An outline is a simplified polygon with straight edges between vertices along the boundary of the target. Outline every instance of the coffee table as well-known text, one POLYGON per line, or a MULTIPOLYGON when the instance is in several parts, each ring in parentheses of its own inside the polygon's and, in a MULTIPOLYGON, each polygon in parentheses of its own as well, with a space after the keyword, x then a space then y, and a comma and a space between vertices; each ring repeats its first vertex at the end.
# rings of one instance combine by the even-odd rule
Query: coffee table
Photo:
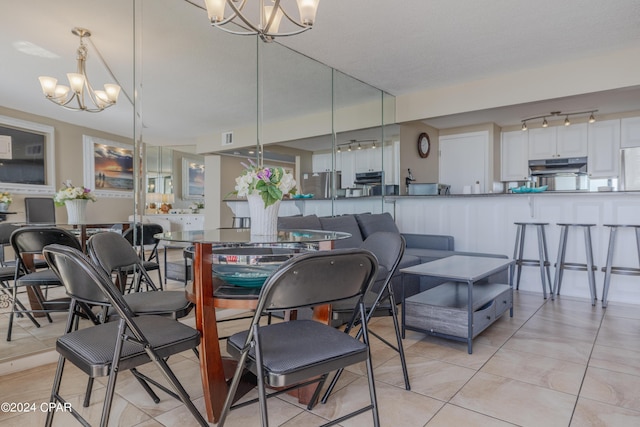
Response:
POLYGON ((404 338, 406 328, 436 336, 462 341, 467 341, 468 353, 472 354, 472 339, 489 326, 508 309, 511 317, 513 316, 513 272, 515 261, 510 259, 491 257, 454 255, 449 257, 410 267, 401 269, 403 279, 408 274, 427 276, 438 279, 444 279, 443 283, 421 293, 405 298, 403 285, 402 300, 402 334, 404 338), (484 279, 508 269, 508 283, 495 283, 484 279))

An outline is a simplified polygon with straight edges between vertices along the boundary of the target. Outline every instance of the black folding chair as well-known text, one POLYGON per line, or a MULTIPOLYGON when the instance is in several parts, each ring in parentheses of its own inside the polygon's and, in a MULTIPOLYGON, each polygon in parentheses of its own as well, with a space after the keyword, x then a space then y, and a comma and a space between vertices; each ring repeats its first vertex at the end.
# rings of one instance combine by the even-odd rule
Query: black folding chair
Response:
POLYGON ((41 327, 32 314, 37 313, 44 313, 48 321, 52 322, 49 312, 66 312, 69 307, 69 298, 47 299, 47 292, 48 288, 62 285, 54 272, 49 269, 38 269, 40 265, 34 262, 34 257, 41 256, 43 248, 49 244, 56 243, 81 250, 80 244, 75 236, 66 230, 54 227, 23 227, 15 230, 10 237, 12 247, 17 256, 17 262, 11 294, 11 309, 8 326, 7 341, 11 341, 13 321, 16 315, 26 314, 36 327, 41 327), (33 309, 26 308, 18 299, 18 293, 30 292, 33 309))
POLYGON ((28 224, 45 224, 52 225, 56 223, 55 206, 53 198, 33 197, 27 197, 24 199, 25 207, 25 219, 28 224))
POLYGON ((151 223, 144 224, 137 224, 124 232, 123 236, 133 247, 137 249, 142 264, 147 272, 157 270, 159 280, 157 285, 161 290, 163 285, 162 280, 162 275, 159 262, 158 251, 158 247, 160 240, 153 236, 164 232, 162 225, 151 223))
MULTIPOLYGON (((233 335, 227 340, 227 350, 238 363, 218 425, 223 427, 229 409, 260 401, 262 426, 268 426, 266 398, 303 386, 323 382, 329 372, 360 362, 366 362, 369 386, 370 404, 324 425, 333 425, 372 409, 374 427, 379 425, 377 404, 366 322, 361 325, 363 342, 328 325, 311 320, 297 320, 268 325, 260 326, 261 315, 265 312, 281 311, 330 303, 340 300, 358 297, 358 310, 363 319, 366 315, 363 299, 365 292, 375 279, 378 267, 375 255, 360 248, 318 252, 301 255, 286 262, 268 278, 261 291, 257 307, 250 329, 233 335), (239 383, 245 368, 257 375, 259 398, 232 406, 239 383), (278 391, 266 394, 265 385, 282 388, 278 391)), ((309 405, 317 399, 320 389, 318 385, 309 405)))
MULTIPOLYGON (((117 311, 119 320, 70 332, 57 339, 56 349, 60 355, 52 389, 50 404, 63 404, 68 403, 59 393, 65 363, 67 359, 92 378, 104 376, 109 376, 107 384, 100 425, 107 427, 116 383, 117 375, 120 370, 130 370, 152 361, 156 364, 174 391, 149 378, 144 379, 183 402, 199 424, 203 426, 209 425, 191 401, 187 393, 166 362, 167 357, 197 347, 200 341, 200 336, 197 330, 167 317, 155 316, 136 316, 111 281, 109 276, 78 250, 60 245, 50 245, 43 250, 45 258, 62 281, 74 305, 80 302, 90 305, 109 305, 117 311)), ((72 407, 71 414, 84 425, 90 424, 72 407)), ((48 411, 45 426, 51 426, 55 411, 48 411)), ((71 330, 72 314, 70 314, 66 330, 71 330)))
MULTIPOLYGON (((389 232, 375 232, 368 237, 359 248, 369 250, 377 256, 380 272, 384 274, 384 281, 378 289, 369 289, 365 295, 365 305, 367 314, 364 323, 368 323, 372 317, 384 317, 391 316, 393 321, 396 340, 396 345, 369 329, 369 333, 377 338, 389 347, 395 350, 399 354, 406 390, 410 390, 410 383, 406 363, 400 327, 397 314, 397 304, 393 290, 392 281, 404 252, 406 245, 404 239, 399 233, 389 232)), ((353 311, 353 305, 346 300, 332 305, 332 314, 337 315, 351 313, 351 318, 344 332, 348 333, 358 324, 363 322, 357 311, 353 311)), ((322 399, 324 404, 333 390, 342 372, 341 368, 335 374, 322 399)), ((358 339, 363 332, 361 328, 356 335, 358 339)))

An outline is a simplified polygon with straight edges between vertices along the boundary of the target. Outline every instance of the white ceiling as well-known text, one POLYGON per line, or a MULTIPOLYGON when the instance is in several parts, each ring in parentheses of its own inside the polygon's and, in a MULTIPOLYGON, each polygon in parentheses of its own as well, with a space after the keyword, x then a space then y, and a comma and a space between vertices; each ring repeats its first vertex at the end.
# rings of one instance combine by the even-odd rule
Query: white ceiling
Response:
MULTIPOLYGON (((133 108, 122 94, 117 106, 98 114, 69 112, 43 99, 37 77, 48 74, 63 80, 66 73, 74 70, 78 39, 69 32, 75 25, 89 28, 94 34, 91 38, 126 91, 133 97, 133 32, 138 32, 140 62, 136 64, 143 77, 140 107, 146 141, 167 145, 193 144, 199 138, 220 129, 246 124, 246 111, 255 111, 255 56, 244 52, 255 52, 255 39, 229 35, 209 26, 205 12, 182 0, 84 0, 9 2, 4 0, 0 17, 0 105, 6 107, 125 136, 133 135, 133 108), (17 51, 16 45, 25 41, 55 54, 57 58, 45 58, 17 51), (144 19, 134 26, 134 6, 144 19)), ((314 29, 298 36, 280 39, 282 44, 396 96, 571 60, 576 60, 640 44, 640 2, 636 0, 538 0, 534 2, 523 0, 402 0, 321 0, 314 29)), ((602 113, 640 110, 640 89, 632 88, 436 118, 425 117, 424 121, 438 129, 493 121, 499 125, 518 124, 522 118, 555 110, 570 111, 597 109, 602 113)), ((89 45, 88 73, 96 87, 111 80, 89 45)), ((283 77, 281 90, 298 79, 316 76, 317 70, 312 66, 283 77)), ((304 94, 300 97, 327 95, 304 94)))

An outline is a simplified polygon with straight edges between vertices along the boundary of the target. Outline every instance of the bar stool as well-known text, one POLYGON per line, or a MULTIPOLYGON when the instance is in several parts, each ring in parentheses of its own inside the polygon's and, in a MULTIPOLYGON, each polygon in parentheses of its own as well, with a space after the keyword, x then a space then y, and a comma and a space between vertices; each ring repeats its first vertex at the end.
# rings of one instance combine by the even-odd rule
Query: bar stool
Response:
POLYGON ((568 270, 587 271, 592 304, 595 305, 597 299, 595 281, 595 272, 597 269, 593 262, 593 253, 591 235, 591 228, 597 224, 558 223, 556 224, 561 227, 560 238, 557 261, 555 265, 556 269, 555 274, 554 283, 552 291, 559 295, 564 269, 568 270), (568 232, 570 227, 578 227, 583 229, 584 234, 586 257, 586 263, 565 262, 568 232))
POLYGON ((515 222, 514 224, 517 225, 516 238, 513 258, 516 262, 517 268, 516 289, 519 289, 519 285, 521 274, 522 266, 539 266, 540 270, 543 293, 543 296, 546 300, 547 296, 546 290, 548 285, 553 300, 553 292, 551 286, 550 269, 550 265, 546 240, 545 227, 548 223, 515 222), (538 240, 538 259, 524 259, 524 249, 525 233, 527 225, 536 227, 538 240), (546 279, 545 276, 545 269, 546 271, 546 279))
POLYGON ((605 227, 610 227, 610 231, 606 266, 601 269, 605 274, 602 301, 602 307, 607 308, 607 299, 611 278, 611 274, 634 275, 640 275, 640 268, 612 266, 615 246, 616 235, 618 228, 635 228, 636 244, 639 262, 640 266, 640 225, 604 224, 605 227))

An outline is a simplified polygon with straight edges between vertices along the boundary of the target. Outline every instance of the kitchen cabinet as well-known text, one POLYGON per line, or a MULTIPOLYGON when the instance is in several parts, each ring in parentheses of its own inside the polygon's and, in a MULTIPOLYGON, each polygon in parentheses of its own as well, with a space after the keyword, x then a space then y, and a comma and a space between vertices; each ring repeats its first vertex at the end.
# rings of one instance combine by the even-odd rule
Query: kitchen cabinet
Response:
POLYGON ((632 117, 630 118, 625 118, 621 119, 621 148, 636 147, 640 146, 640 117, 632 117))
POLYGON ((528 160, 528 133, 520 130, 515 131, 501 133, 501 181, 520 181, 527 180, 529 175, 528 160))
POLYGON ((528 131, 528 139, 529 160, 577 157, 584 157, 588 155, 588 144, 587 139, 588 129, 586 123, 574 124, 575 125, 532 129, 528 131))
POLYGON ((619 153, 621 138, 621 121, 616 119, 616 120, 599 121, 588 125, 588 174, 590 178, 604 178, 617 177, 619 173, 619 153))
POLYGON ((315 173, 325 172, 329 172, 333 170, 332 157, 332 153, 323 153, 319 154, 312 154, 312 171, 315 173))

